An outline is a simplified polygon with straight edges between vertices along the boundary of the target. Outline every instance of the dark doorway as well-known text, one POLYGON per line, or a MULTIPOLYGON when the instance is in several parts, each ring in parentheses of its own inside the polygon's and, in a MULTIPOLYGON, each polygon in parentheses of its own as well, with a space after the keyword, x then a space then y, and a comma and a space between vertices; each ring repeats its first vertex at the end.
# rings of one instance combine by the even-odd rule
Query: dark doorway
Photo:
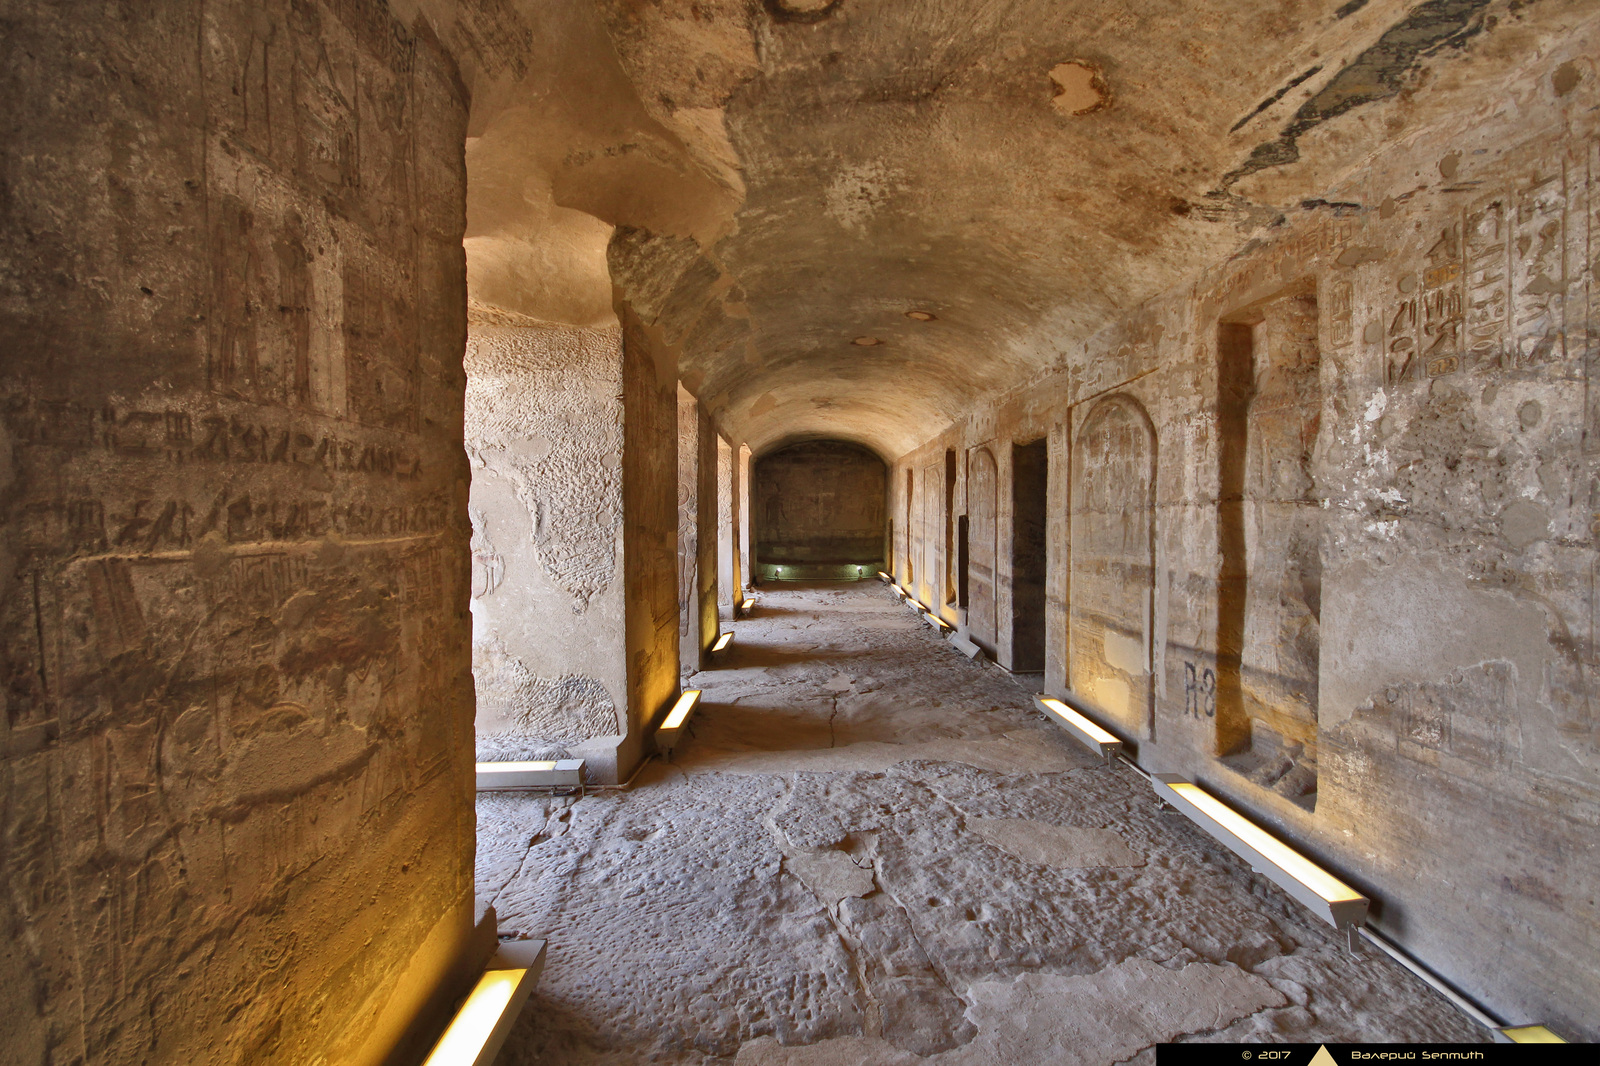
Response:
MULTIPOLYGON (((955 515, 956 453, 952 448, 945 451, 943 507, 943 547, 944 563, 943 568, 944 602, 948 605, 956 605, 958 601, 956 570, 958 563, 955 539, 955 515)), ((964 594, 959 599, 964 602, 964 594)))
POLYGON ((964 610, 969 606, 969 515, 960 515, 957 520, 956 546, 957 560, 957 581, 956 586, 957 606, 964 610))
POLYGON ((1012 509, 1013 515, 1012 562, 1012 672, 1042 672, 1045 666, 1048 458, 1047 440, 1041 439, 1030 444, 1013 446, 1012 509))

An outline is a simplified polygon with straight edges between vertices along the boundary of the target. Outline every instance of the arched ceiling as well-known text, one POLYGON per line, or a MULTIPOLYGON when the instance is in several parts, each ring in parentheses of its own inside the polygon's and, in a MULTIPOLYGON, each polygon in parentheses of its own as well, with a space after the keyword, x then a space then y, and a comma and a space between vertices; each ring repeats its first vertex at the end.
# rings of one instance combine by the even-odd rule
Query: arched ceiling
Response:
POLYGON ((937 433, 979 398, 1081 354, 1085 340, 1132 307, 1223 259, 1292 211, 1328 209, 1316 199, 1375 150, 1414 131, 1517 66, 1553 22, 1583 16, 1583 0, 1524 5, 1503 0, 680 0, 595 0, 595 4, 520 5, 568 55, 476 101, 469 157, 469 252, 475 296, 548 320, 589 323, 606 318, 605 277, 679 349, 680 376, 730 435, 759 449, 784 438, 840 437, 897 457, 937 433), (573 293, 547 277, 567 261, 573 293), (613 224, 608 264, 597 258, 613 224))

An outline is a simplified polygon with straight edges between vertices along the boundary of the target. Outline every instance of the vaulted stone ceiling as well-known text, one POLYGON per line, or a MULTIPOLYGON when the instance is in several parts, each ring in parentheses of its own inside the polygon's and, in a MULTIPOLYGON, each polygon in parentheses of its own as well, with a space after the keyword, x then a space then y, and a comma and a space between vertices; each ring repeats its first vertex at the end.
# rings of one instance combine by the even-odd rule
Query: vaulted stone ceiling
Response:
POLYGON ((986 394, 1082 355, 1085 340, 1126 310, 1226 257, 1294 212, 1350 210, 1333 203, 1342 176, 1377 150, 1459 104, 1463 86, 1498 82, 1588 6, 1581 0, 1426 0, 747 0, 602 0, 597 4, 532 4, 525 11, 540 62, 475 96, 467 237, 474 298, 554 322, 607 322, 611 281, 679 351, 679 373, 728 433, 759 449, 779 440, 822 435, 858 440, 891 457, 917 446, 986 394))

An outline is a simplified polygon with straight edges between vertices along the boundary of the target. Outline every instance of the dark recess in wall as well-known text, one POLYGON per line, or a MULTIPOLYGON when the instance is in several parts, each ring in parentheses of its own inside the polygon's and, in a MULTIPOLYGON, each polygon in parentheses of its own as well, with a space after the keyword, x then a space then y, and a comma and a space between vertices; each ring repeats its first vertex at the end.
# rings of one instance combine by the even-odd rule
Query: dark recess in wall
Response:
POLYGON ((1045 663, 1048 463, 1046 439, 1013 447, 1013 466, 1012 663, 1013 672, 1043 671, 1045 663))

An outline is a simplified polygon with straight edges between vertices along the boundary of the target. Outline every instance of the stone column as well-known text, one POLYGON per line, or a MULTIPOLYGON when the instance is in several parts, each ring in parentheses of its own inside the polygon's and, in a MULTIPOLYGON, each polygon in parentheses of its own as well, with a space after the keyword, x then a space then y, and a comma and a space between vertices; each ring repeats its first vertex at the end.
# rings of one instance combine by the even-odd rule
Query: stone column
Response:
POLYGON ((645 323, 630 303, 619 297, 617 309, 623 332, 624 449, 623 453, 624 571, 626 580, 627 734, 618 750, 618 772, 624 775, 649 751, 648 733, 676 697, 679 679, 678 622, 676 579, 677 532, 676 513, 677 456, 676 409, 676 351, 663 340, 658 329, 645 323))
POLYGON ((378 1062, 463 951, 473 927, 472 688, 469 670, 467 468, 461 442, 465 305, 463 149, 468 105, 453 60, 379 6, 263 5, 218 0, 83 12, 28 4, 5 32, 31 74, 10 80, 6 211, 0 235, 0 760, 4 760, 0 924, 15 933, 0 965, 0 1021, 9 1053, 35 1061, 378 1062))
POLYGON ((684 680, 701 669, 704 655, 718 635, 716 553, 716 437, 710 421, 697 400, 680 384, 677 389, 678 437, 678 525, 677 570, 679 609, 680 672, 684 680))
POLYGON ((737 486, 736 450, 731 443, 719 435, 716 440, 717 460, 717 507, 718 611, 720 618, 731 621, 742 598, 742 583, 737 546, 739 513, 737 486))

